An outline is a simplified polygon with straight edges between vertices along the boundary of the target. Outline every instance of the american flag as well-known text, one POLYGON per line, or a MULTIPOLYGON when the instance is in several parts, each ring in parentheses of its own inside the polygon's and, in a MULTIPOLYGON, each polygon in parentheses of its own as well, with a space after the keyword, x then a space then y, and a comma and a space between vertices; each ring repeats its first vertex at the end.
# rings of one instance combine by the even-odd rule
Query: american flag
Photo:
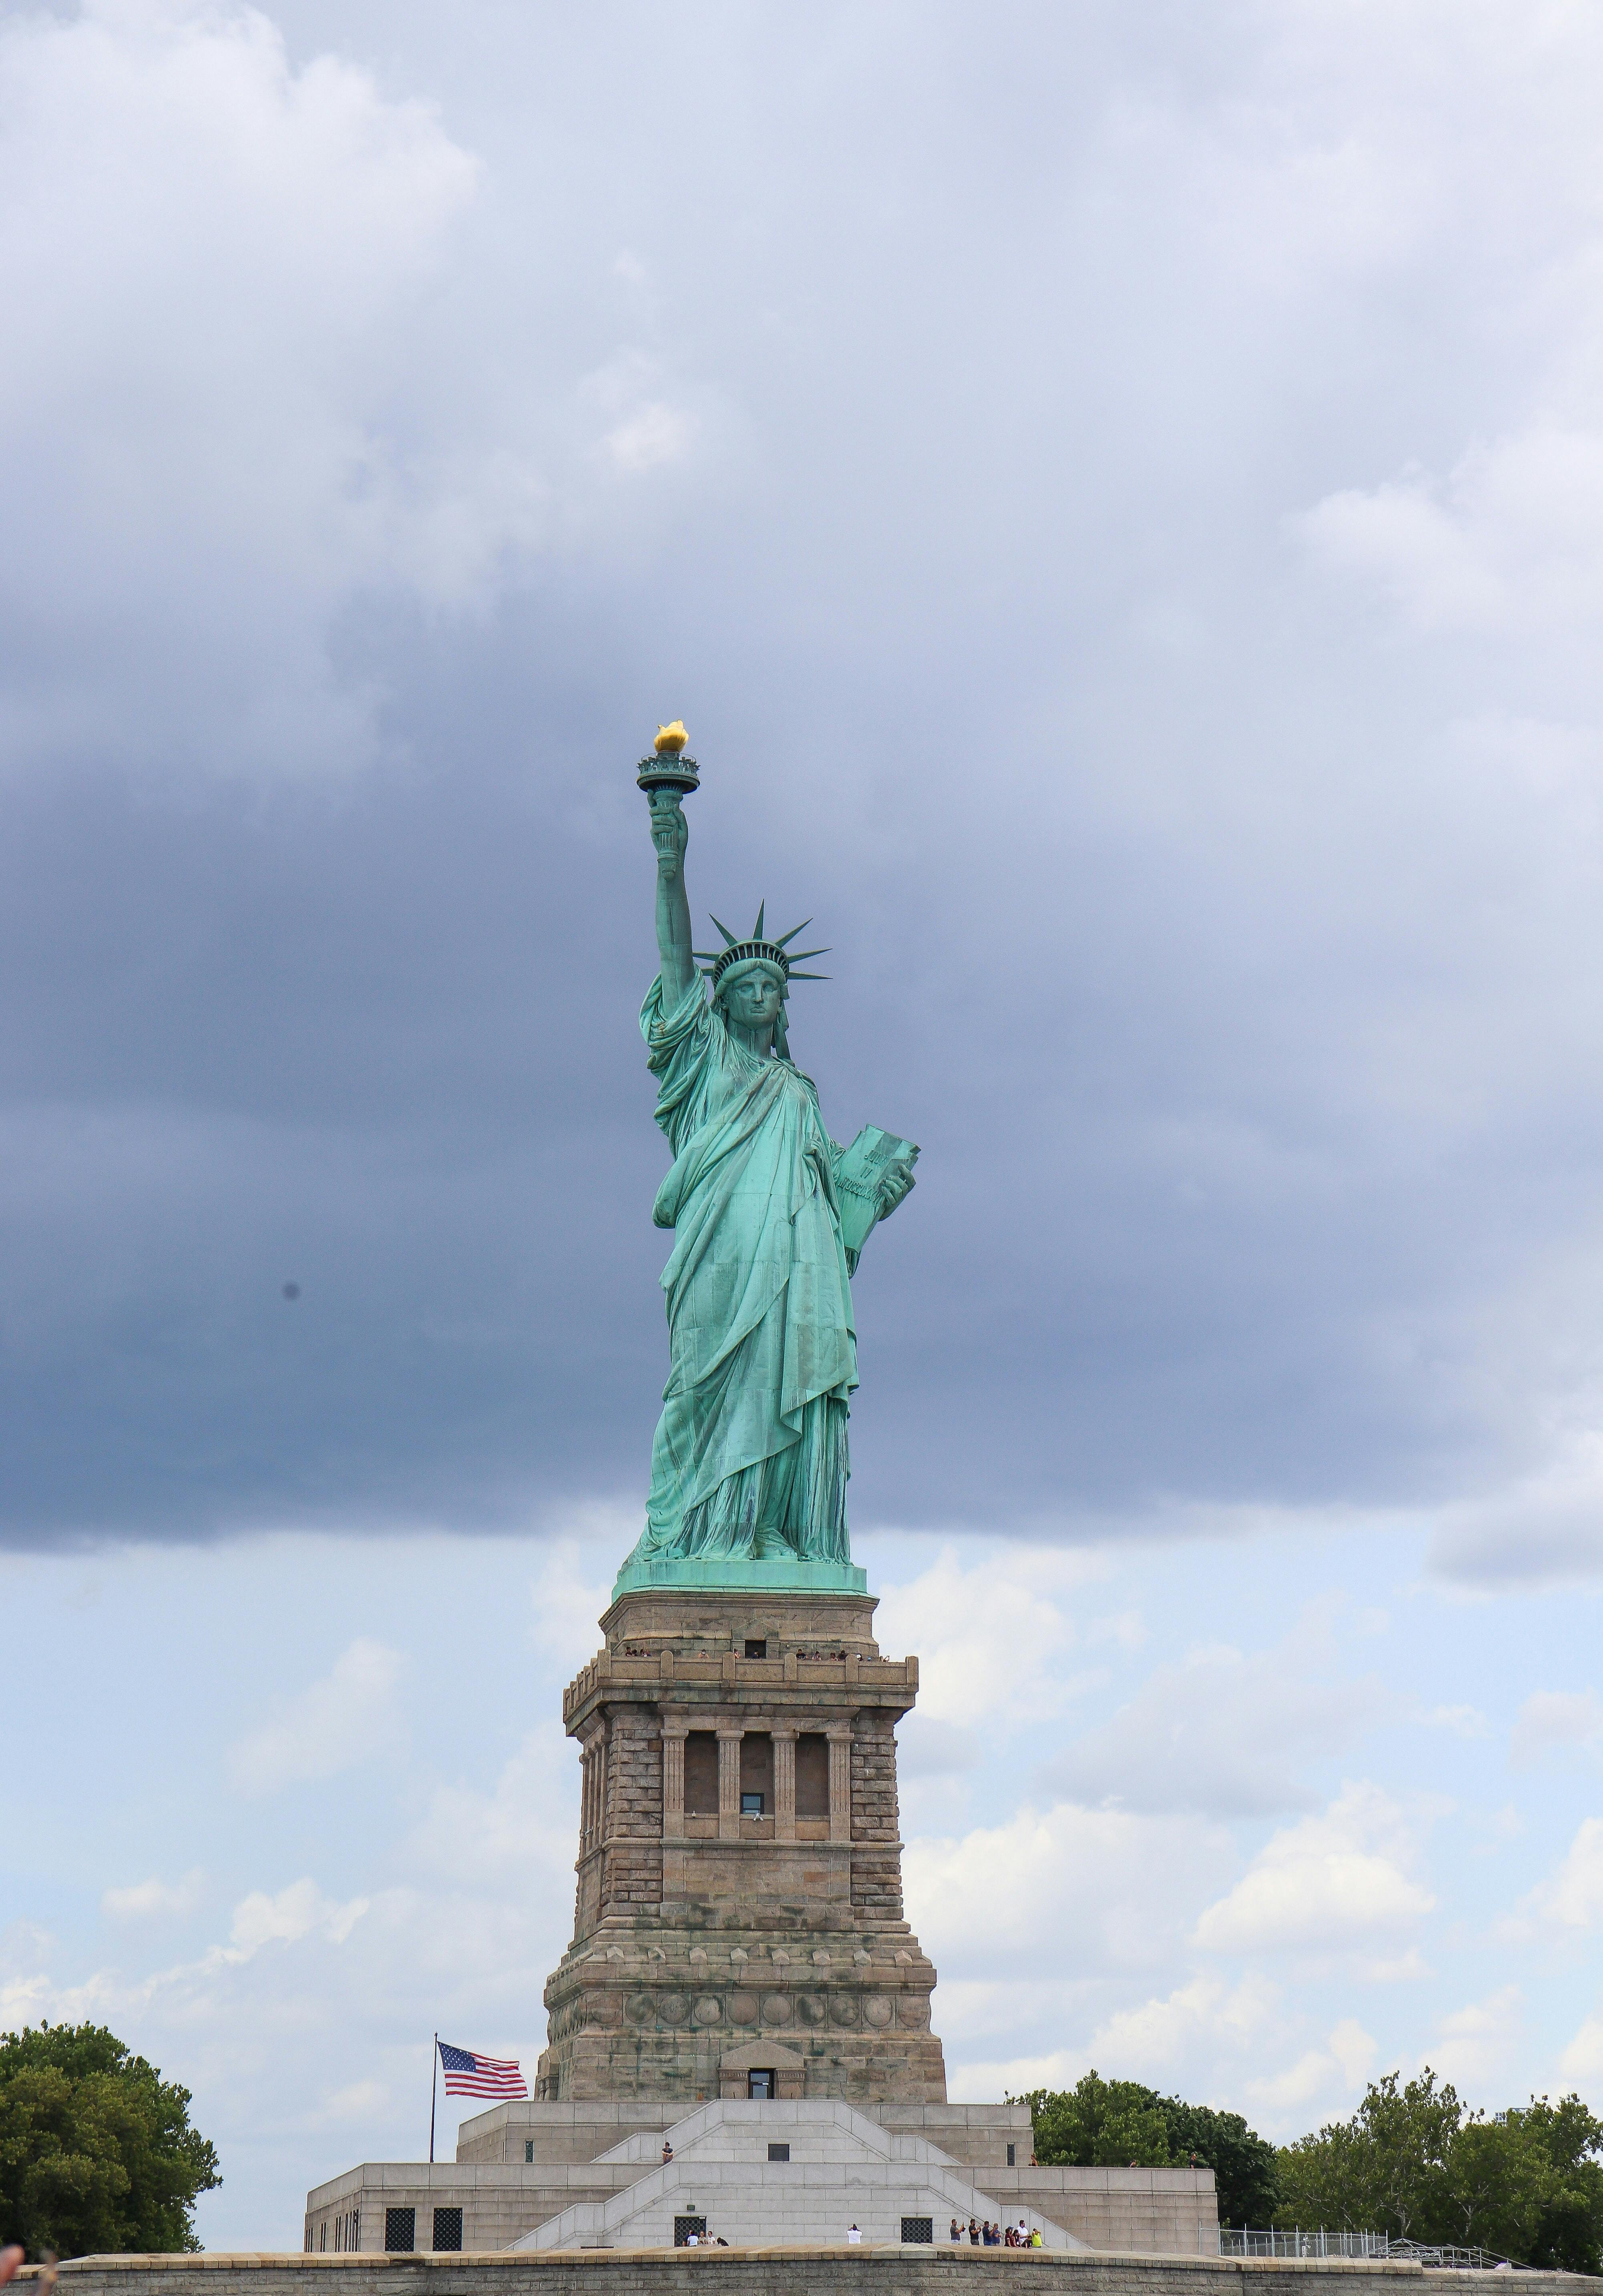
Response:
POLYGON ((438 2043, 447 2095, 458 2095, 502 2098, 526 2099, 528 2095, 518 2061, 497 2060, 441 2042, 438 2043))

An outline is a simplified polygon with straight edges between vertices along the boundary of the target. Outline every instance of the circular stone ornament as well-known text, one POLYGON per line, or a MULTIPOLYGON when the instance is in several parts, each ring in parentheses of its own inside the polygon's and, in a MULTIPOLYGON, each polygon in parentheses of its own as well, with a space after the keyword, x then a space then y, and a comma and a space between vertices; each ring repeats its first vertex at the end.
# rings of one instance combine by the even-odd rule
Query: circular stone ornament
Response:
POLYGON ((796 2004, 798 2015, 802 2022, 814 2026, 825 2022, 826 2013, 825 2002, 818 1995, 804 1994, 798 1997, 796 2004))
POLYGON ((730 2005, 731 2020, 736 2025, 748 2026, 757 2023, 759 2016, 759 2000, 756 1994, 748 1990, 737 1990, 732 1996, 730 2005))
POLYGON ((659 2021, 676 2027, 684 2022, 688 2013, 688 2005, 683 1996, 676 1993, 661 1996, 656 2005, 659 2021))
POLYGON ((625 2005, 625 2016, 629 2022, 637 2024, 647 2022, 654 2014, 654 2005, 652 1997, 639 1992, 629 1997, 625 2005))
POLYGON ((829 2006, 832 2021, 838 2026, 846 2027, 854 2026, 858 2020, 858 2004, 854 1996, 845 1993, 836 1993, 831 1997, 829 2006))
POLYGON ((722 2015, 722 2005, 716 1997, 704 1996, 697 1999, 694 2011, 695 2021, 701 2025, 709 2026, 719 2023, 722 2015))
POLYGON ((883 2030, 891 2023, 893 2013, 891 2002, 884 1997, 870 1997, 864 2005, 864 2016, 869 2026, 883 2030))
POLYGON ((789 1997, 782 1993, 771 1993, 765 1996, 761 2002, 761 2014, 763 2022, 769 2025, 784 2025, 790 2022, 793 2015, 793 2005, 789 1997))

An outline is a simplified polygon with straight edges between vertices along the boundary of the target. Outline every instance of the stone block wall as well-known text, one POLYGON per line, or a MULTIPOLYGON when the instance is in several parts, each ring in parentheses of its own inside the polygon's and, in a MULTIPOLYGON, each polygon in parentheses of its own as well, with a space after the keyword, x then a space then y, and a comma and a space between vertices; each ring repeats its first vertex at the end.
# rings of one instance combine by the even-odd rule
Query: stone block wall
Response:
POLYGON ((917 1698, 917 1660, 884 1660, 871 1638, 872 1599, 788 1592, 652 1592, 623 1595, 602 1621, 608 1643, 564 1693, 564 1725, 581 1747, 583 1789, 574 1939, 546 1988, 549 2035, 534 2084, 541 2101, 670 2097, 686 2103, 728 2092, 730 2053, 748 2052, 737 2070, 744 2081, 764 2037, 800 2055, 800 2093, 872 2104, 944 2099, 944 2063, 929 2013, 935 1973, 903 1920, 894 1729, 917 1698), (828 1742, 827 1816, 797 1810, 795 1747, 828 1742), (685 1746, 717 1739, 717 1811, 685 1807, 685 1746), (742 1787, 760 1773, 763 1809, 742 1812, 742 1787))
MULTIPOLYGON (((69 2260, 59 2268, 62 2296, 1483 2296, 1484 2274, 1423 2272, 1414 2265, 1335 2261, 1110 2257, 1071 2252, 843 2247, 826 2250, 709 2250, 470 2256, 358 2256, 205 2255, 95 2258, 69 2260)), ((1603 2279, 1533 2271, 1519 2276, 1520 2296, 1603 2296, 1603 2279)), ((18 2283, 21 2296, 32 2296, 42 2267, 25 2267, 18 2283)))

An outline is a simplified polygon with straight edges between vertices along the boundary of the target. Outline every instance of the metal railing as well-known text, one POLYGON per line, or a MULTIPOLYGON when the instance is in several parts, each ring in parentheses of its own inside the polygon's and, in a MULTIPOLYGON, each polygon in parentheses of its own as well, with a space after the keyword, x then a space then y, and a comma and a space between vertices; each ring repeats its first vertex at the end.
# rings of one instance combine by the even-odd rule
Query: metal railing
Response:
POLYGON ((1478 2247, 1422 2243, 1393 2238, 1383 2233, 1348 2230, 1220 2229, 1220 2253, 1225 2257, 1297 2259, 1350 2258, 1415 2262, 1429 2269, 1516 2269, 1508 2259, 1478 2247))

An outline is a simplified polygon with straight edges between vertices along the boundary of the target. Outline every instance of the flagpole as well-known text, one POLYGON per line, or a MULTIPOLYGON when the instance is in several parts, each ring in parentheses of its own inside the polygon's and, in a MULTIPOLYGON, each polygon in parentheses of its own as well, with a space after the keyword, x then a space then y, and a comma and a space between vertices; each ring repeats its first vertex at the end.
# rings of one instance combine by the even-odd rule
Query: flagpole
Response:
POLYGON ((432 2051, 431 2106, 431 2125, 429 2158, 431 2166, 434 2161, 435 2127, 435 2099, 438 2058, 438 2034, 436 2030, 432 2051))

